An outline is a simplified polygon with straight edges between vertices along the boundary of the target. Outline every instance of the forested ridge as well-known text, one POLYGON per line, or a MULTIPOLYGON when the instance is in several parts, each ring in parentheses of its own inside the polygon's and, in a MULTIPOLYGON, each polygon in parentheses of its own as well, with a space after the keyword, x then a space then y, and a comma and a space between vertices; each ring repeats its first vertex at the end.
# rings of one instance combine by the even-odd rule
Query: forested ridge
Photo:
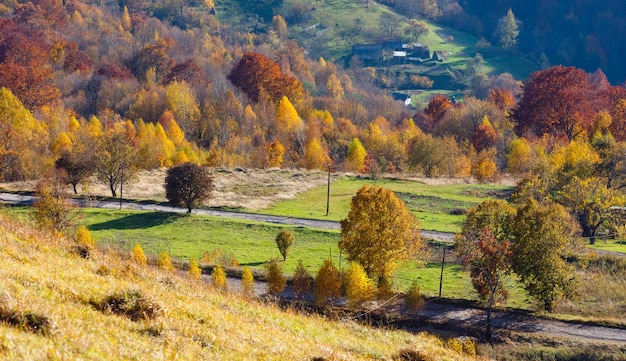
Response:
POLYGON ((294 167, 376 174, 386 172, 451 177, 472 177, 480 181, 494 181, 506 173, 523 179, 516 193, 519 199, 553 200, 569 208, 582 227, 584 236, 593 237, 599 232, 614 233, 619 225, 609 208, 624 205, 626 137, 626 88, 612 85, 601 70, 590 73, 575 67, 553 66, 533 74, 523 84, 506 74, 491 78, 484 98, 465 97, 461 102, 436 94, 423 109, 411 110, 375 86, 374 68, 352 66, 346 70, 324 59, 307 59, 306 51, 289 38, 285 20, 277 14, 263 34, 231 27, 215 19, 212 3, 157 2, 94 2, 39 0, 21 3, 4 1, 0 10, 0 115, 0 174, 4 180, 37 179, 56 171, 75 190, 92 175, 110 187, 113 197, 136 171, 193 162, 204 166, 249 167, 294 167))
POLYGON ((469 0, 462 3, 463 9, 476 20, 472 33, 489 39, 496 29, 499 20, 510 7, 521 24, 519 39, 519 49, 538 58, 543 52, 552 64, 560 64, 581 67, 590 73, 601 68, 612 82, 621 83, 626 79, 626 71, 623 66, 624 50, 626 43, 626 3, 619 1, 606 1, 602 2, 588 1, 554 0, 549 1, 537 0, 469 0))

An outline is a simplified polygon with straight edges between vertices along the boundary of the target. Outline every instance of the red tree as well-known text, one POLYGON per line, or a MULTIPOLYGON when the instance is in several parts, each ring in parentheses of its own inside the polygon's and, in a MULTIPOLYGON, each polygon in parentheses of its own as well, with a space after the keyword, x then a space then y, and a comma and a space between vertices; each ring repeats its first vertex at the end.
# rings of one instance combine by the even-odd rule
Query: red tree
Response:
POLYGON ((258 102, 260 97, 261 92, 265 92, 276 104, 284 95, 293 103, 297 102, 302 93, 302 84, 296 79, 290 76, 284 75, 281 71, 279 66, 272 60, 260 54, 252 52, 247 52, 233 68, 228 76, 228 79, 250 97, 253 101, 258 102))
POLYGON ((588 80, 587 74, 583 70, 573 67, 556 66, 551 68, 533 73, 525 83, 523 96, 513 114, 516 123, 515 130, 518 136, 530 132, 540 135, 546 134, 565 135, 570 139, 587 130, 593 121, 595 110, 594 102, 597 92, 594 86, 588 80))

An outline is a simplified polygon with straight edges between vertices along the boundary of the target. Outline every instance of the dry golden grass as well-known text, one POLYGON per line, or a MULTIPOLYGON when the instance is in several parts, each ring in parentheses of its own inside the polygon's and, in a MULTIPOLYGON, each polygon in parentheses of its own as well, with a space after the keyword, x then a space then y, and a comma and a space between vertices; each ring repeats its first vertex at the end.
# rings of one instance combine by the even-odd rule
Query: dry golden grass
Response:
MULTIPOLYGON (((233 169, 217 168, 212 170, 215 187, 208 205, 214 207, 239 207, 254 210, 263 209, 278 201, 295 198, 296 195, 315 187, 325 185, 327 181, 327 173, 320 171, 268 169, 247 169, 237 168, 233 169)), ((166 169, 158 169, 149 171, 139 171, 136 180, 123 189, 125 199, 166 201, 164 187, 166 169)), ((84 196, 110 197, 111 193, 107 185, 99 183, 94 179, 90 179, 89 183, 77 186, 79 195, 84 196)), ((13 191, 34 191, 36 182, 32 181, 25 182, 0 183, 0 190, 13 191)))
POLYGON ((151 266, 139 266, 130 261, 130 256, 95 249, 87 260, 71 252, 73 241, 48 235, 2 216, 0 220, 0 306, 24 314, 29 312, 46 317, 52 328, 46 336, 0 323, 0 359, 22 360, 61 359, 105 360, 221 360, 310 360, 316 357, 335 360, 389 359, 403 350, 416 350, 434 360, 463 360, 472 358, 443 347, 441 341, 429 335, 414 335, 404 332, 368 328, 352 322, 332 322, 322 318, 281 311, 277 307, 245 300, 237 295, 214 292, 206 284, 186 277, 185 272, 167 272, 151 266), (154 315, 133 321, 129 316, 100 310, 93 306, 113 295, 126 292, 139 295, 157 311, 154 315))

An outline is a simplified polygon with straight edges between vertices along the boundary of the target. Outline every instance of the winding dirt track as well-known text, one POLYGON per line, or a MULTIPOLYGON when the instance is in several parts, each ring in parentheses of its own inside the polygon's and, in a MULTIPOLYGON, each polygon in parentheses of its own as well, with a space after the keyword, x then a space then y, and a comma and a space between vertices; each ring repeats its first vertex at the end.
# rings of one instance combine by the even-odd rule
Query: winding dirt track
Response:
MULTIPOLYGON (((546 335, 579 340, 585 340, 589 342, 626 343, 626 329, 622 329, 598 326, 572 322, 565 322, 544 319, 525 314, 508 312, 494 312, 492 318, 494 329, 499 329, 538 335, 546 335)), ((446 324, 450 327, 456 327, 460 329, 467 327, 475 328, 484 326, 486 317, 484 310, 468 307, 439 303, 433 300, 427 303, 425 309, 420 312, 420 317, 436 324, 446 324)), ((336 230, 340 229, 339 222, 303 219, 259 214, 231 212, 207 209, 197 209, 192 212, 196 214, 224 217, 279 224, 284 224, 336 230)), ((186 209, 155 204, 134 202, 122 202, 122 209, 184 213, 186 209)), ((0 193, 0 202, 11 204, 21 204, 28 205, 33 203, 35 197, 28 195, 24 195, 9 193, 0 193)), ((74 200, 80 207, 92 207, 114 209, 120 209, 120 203, 112 201, 98 201, 88 202, 81 200, 74 200)), ((421 231, 422 236, 443 241, 452 241, 454 236, 450 233, 427 231, 421 231)), ((256 293, 260 294, 264 288, 264 284, 260 282, 255 287, 256 293)), ((236 288, 238 281, 232 280, 231 289, 236 288)))

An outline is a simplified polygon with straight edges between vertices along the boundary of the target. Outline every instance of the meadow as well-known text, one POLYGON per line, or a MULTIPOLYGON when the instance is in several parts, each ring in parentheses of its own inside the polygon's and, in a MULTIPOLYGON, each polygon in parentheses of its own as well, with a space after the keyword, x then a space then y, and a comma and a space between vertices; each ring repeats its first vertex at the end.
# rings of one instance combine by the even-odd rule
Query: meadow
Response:
POLYGON ((506 199, 512 191, 512 187, 504 185, 482 184, 427 184, 414 181, 382 178, 375 180, 357 177, 342 177, 333 181, 330 186, 330 192, 329 213, 326 217, 327 186, 319 186, 298 194, 295 198, 276 202, 259 213, 303 218, 339 221, 348 215, 352 198, 363 185, 375 185, 393 190, 405 203, 410 210, 417 218, 421 229, 455 233, 460 231, 465 219, 465 212, 471 207, 480 203, 484 200, 490 198, 506 199))
POLYGON ((349 360, 395 359, 403 352, 425 355, 437 360, 468 360, 476 358, 444 347, 445 341, 431 335, 372 328, 347 321, 330 321, 325 317, 305 314, 292 310, 281 310, 278 306, 244 299, 239 294, 224 294, 209 288, 207 284, 188 277, 184 272, 160 270, 156 267, 137 264, 126 255, 104 249, 92 249, 89 258, 82 258, 73 251, 73 241, 0 216, 0 291, 0 359, 15 360, 200 360, 294 360, 298 359, 349 360))

